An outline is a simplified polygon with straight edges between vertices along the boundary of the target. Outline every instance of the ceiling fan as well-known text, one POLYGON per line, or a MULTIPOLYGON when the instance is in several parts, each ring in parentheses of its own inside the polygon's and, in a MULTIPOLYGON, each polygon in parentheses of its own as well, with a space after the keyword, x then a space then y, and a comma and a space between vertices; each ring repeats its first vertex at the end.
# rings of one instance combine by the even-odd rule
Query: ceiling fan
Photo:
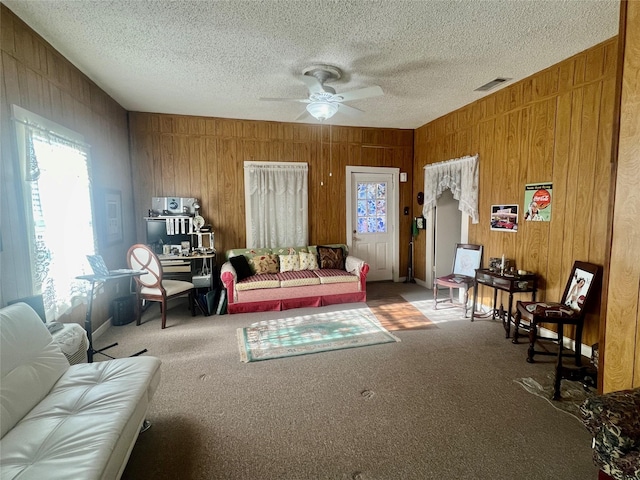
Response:
POLYGON ((309 97, 305 99, 279 98, 263 98, 259 100, 270 101, 279 101, 307 103, 306 110, 296 120, 304 118, 308 113, 318 120, 323 121, 331 117, 338 111, 350 115, 358 115, 364 111, 345 104, 345 102, 384 95, 382 88, 378 86, 373 86, 338 94, 333 88, 324 84, 336 80, 342 77, 342 72, 339 68, 328 65, 313 65, 303 70, 303 74, 298 78, 307 85, 309 92, 309 97))

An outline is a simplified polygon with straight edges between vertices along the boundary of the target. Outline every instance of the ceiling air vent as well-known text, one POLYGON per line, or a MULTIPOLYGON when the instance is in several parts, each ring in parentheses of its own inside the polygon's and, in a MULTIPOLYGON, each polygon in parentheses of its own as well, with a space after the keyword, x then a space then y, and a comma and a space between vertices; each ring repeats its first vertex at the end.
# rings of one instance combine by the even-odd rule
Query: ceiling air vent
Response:
POLYGON ((512 79, 508 78, 505 78, 499 77, 475 89, 475 91, 488 91, 512 79))

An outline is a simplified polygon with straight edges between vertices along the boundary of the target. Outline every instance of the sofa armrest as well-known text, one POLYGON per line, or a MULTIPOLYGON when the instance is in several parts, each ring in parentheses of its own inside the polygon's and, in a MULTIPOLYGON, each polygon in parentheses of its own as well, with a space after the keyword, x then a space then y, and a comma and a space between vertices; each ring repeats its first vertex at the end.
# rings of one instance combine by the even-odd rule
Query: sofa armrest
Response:
POLYGON ((366 291, 366 277, 369 270, 369 265, 365 261, 350 255, 345 258, 345 270, 350 273, 354 274, 359 277, 360 291, 366 291))
POLYGON ((368 271, 368 265, 362 260, 356 257, 348 255, 345 260, 345 269, 347 272, 355 274, 359 277, 363 274, 363 270, 367 267, 364 276, 368 271))
POLYGON ((602 395, 597 395, 586 400, 581 407, 585 425, 592 434, 596 434, 602 429, 618 429, 622 435, 640 442, 640 408, 640 388, 618 391, 602 395))
POLYGON ((223 284, 227 291, 227 303, 234 303, 236 299, 235 292, 235 285, 237 281, 237 275, 236 271, 231 262, 227 261, 222 265, 221 270, 220 277, 223 284))
POLYGON ((640 450, 640 396, 640 388, 613 392, 588 398, 580 407, 583 418, 583 422, 593 437, 594 458, 599 466, 604 467, 605 471, 617 470, 629 475, 640 474, 640 466, 636 463, 640 450))

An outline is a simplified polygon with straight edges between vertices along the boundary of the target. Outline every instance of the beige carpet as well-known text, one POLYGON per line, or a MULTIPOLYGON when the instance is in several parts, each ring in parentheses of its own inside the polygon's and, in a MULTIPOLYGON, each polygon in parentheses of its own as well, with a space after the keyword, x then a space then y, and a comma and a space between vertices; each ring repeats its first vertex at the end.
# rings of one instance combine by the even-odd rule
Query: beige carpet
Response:
MULTIPOLYGON (((245 364, 239 361, 235 336, 236 329, 261 320, 281 318, 282 312, 191 317, 183 304, 175 303, 168 313, 167 329, 161 330, 157 305, 145 313, 146 324, 112 327, 96 341, 96 348, 119 341, 109 353, 122 357, 144 348, 162 360, 162 380, 147 415, 153 426, 138 439, 123 477, 128 480, 197 479, 210 480, 285 479, 385 480, 466 479, 510 480, 545 479, 586 480, 598 477, 596 468, 591 464, 590 435, 574 418, 550 406, 548 402, 525 391, 514 379, 540 376, 553 370, 553 360, 526 364, 526 345, 514 345, 505 338, 501 324, 487 319, 472 323, 457 311, 429 310, 430 292, 414 284, 369 284, 369 292, 400 294, 431 320, 438 328, 395 331, 401 343, 356 348, 245 364)), ((319 308, 320 311, 363 307, 363 303, 319 308)), ((300 315, 319 309, 300 309, 286 313, 300 315)))

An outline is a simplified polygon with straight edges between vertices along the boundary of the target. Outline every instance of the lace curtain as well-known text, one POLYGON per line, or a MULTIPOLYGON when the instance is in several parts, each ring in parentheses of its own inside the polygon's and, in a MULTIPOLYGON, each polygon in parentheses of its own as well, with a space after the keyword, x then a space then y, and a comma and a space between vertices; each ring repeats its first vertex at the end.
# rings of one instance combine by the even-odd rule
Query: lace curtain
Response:
POLYGON ((478 154, 428 165, 424 167, 425 171, 425 184, 423 212, 425 217, 435 205, 437 200, 444 191, 448 189, 452 191, 454 199, 459 200, 459 210, 470 215, 473 224, 479 223, 478 202, 478 154))
POLYGON ((58 318, 70 308, 85 300, 88 282, 76 280, 76 276, 86 273, 86 255, 96 253, 94 233, 87 146, 62 137, 34 124, 20 122, 16 125, 22 129, 25 141, 23 163, 24 185, 28 238, 32 272, 32 289, 35 294, 42 294, 46 313, 49 320, 58 318))
POLYGON ((299 246, 308 244, 308 167, 307 163, 287 162, 245 162, 245 196, 247 227, 247 248, 271 248, 281 246, 299 246))

